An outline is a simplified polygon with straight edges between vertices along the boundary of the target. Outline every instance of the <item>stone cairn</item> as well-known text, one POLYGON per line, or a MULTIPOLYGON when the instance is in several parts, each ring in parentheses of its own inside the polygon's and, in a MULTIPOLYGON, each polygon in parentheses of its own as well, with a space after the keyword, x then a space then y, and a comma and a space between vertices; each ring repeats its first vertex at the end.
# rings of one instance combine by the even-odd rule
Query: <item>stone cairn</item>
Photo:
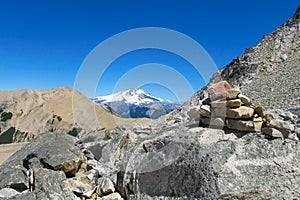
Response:
POLYGON ((242 94, 241 93, 240 89, 234 88, 226 81, 222 81, 211 85, 208 88, 208 96, 202 102, 202 106, 194 107, 187 113, 191 116, 195 116, 200 114, 200 118, 198 117, 200 125, 209 126, 213 128, 225 128, 246 132, 252 132, 263 133, 273 138, 289 138, 299 140, 298 138, 300 135, 299 129, 297 129, 297 124, 293 125, 291 121, 280 118, 271 113, 264 114, 263 109, 260 105, 256 106, 251 102, 250 98, 242 94))

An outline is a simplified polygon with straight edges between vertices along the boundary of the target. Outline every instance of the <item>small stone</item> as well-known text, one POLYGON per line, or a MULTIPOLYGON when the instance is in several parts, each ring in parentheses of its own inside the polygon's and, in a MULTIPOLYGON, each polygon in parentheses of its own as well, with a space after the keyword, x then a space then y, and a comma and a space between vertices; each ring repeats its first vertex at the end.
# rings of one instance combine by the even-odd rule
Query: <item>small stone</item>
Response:
POLYGON ((211 85, 208 90, 209 90, 209 96, 214 96, 216 94, 222 94, 231 89, 232 89, 231 85, 226 81, 222 81, 211 85))
POLYGON ((190 108, 187 113, 189 117, 191 120, 195 120, 198 121, 200 117, 200 111, 198 107, 199 106, 194 106, 190 108))
POLYGON ((298 117, 292 113, 288 111, 284 112, 285 111, 281 112, 280 111, 279 116, 283 117, 283 119, 287 121, 288 120, 292 120, 298 117))
POLYGON ((256 117, 252 119, 254 120, 252 121, 257 122, 262 122, 263 121, 262 117, 256 117))
POLYGON ((239 94, 240 94, 240 90, 238 89, 231 89, 227 91, 225 97, 226 95, 226 99, 237 99, 239 94))
POLYGON ((209 98, 207 98, 202 101, 202 105, 210 105, 211 101, 211 99, 209 98))
POLYGON ((250 108, 251 107, 242 106, 238 108, 233 108, 227 109, 226 113, 226 117, 236 119, 245 119, 250 118, 252 117, 254 113, 254 109, 250 108))
POLYGON ((204 124, 205 125, 209 125, 211 120, 211 118, 205 117, 201 117, 200 119, 200 123, 204 124))
POLYGON ((270 122, 270 128, 275 128, 281 130, 285 130, 289 132, 293 132, 294 131, 294 127, 290 122, 281 120, 282 119, 272 119, 270 122))
POLYGON ((231 99, 233 100, 228 100, 227 103, 227 107, 233 108, 237 108, 241 106, 241 100, 239 99, 231 99))
POLYGON ((224 108, 224 110, 227 106, 227 101, 223 100, 218 100, 211 102, 211 105, 212 109, 215 109, 224 108))
POLYGON ((205 117, 210 117, 211 115, 211 110, 209 105, 201 105, 200 110, 200 116, 205 117))
POLYGON ((228 101, 220 100, 219 100, 211 102, 211 106, 214 108, 224 108, 228 107, 233 108, 237 108, 241 106, 241 101, 238 99, 233 99, 231 100, 226 100, 228 101))
POLYGON ((261 132, 262 122, 245 121, 241 120, 228 119, 227 122, 227 126, 228 128, 240 131, 255 132, 261 132))
POLYGON ((227 109, 227 107, 213 107, 212 105, 212 116, 217 117, 226 117, 227 109))
POLYGON ((97 193, 100 194, 105 195, 115 192, 115 188, 114 185, 110 179, 106 177, 102 177, 98 179, 98 188, 97 193))
POLYGON ((274 128, 262 128, 262 133, 263 133, 270 136, 274 138, 284 138, 284 136, 281 131, 278 130, 274 128))
POLYGON ((280 57, 281 60, 284 61, 289 57, 285 54, 281 54, 280 57))
POLYGON ((211 118, 209 125, 214 128, 216 128, 223 129, 223 128, 225 125, 224 119, 223 119, 219 117, 216 118, 212 119, 211 118))
POLYGON ((88 192, 93 190, 92 186, 88 184, 82 182, 78 180, 70 179, 68 179, 68 181, 70 188, 73 192, 80 193, 78 194, 88 193, 88 192))
POLYGON ((249 98, 246 96, 242 94, 239 94, 238 97, 241 101, 241 102, 247 106, 250 106, 252 104, 250 98, 249 98))
POLYGON ((21 194, 15 190, 11 188, 4 188, 0 190, 0 198, 11 198, 19 194, 21 194))
POLYGON ((300 138, 300 128, 296 128, 295 131, 296 135, 297 133, 298 138, 300 138))
POLYGON ((288 138, 294 140, 298 141, 299 139, 296 133, 290 133, 288 136, 288 138))
POLYGON ((264 116, 263 109, 261 105, 257 105, 259 106, 255 106, 254 108, 254 112, 256 115, 257 113, 259 117, 263 117, 264 116))
POLYGON ((123 200, 123 199, 119 193, 113 193, 106 196, 104 196, 103 195, 102 200, 123 200))

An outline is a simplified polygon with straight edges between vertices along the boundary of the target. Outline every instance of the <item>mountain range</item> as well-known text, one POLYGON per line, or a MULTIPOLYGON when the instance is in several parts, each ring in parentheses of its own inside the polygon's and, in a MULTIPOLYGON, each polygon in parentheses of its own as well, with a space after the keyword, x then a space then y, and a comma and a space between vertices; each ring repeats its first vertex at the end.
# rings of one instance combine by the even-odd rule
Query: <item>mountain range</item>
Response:
POLYGON ((0 143, 22 142, 27 141, 35 137, 41 133, 49 131, 54 132, 61 132, 77 134, 82 130, 89 131, 105 128, 110 129, 122 124, 145 122, 148 119, 135 119, 123 118, 116 115, 106 106, 97 104, 77 91, 67 87, 62 87, 49 90, 26 90, 28 89, 9 91, 0 91, 0 143))
POLYGON ((154 119, 158 118, 163 115, 167 114, 176 109, 180 105, 170 101, 159 98, 152 95, 146 92, 141 89, 134 89, 133 88, 105 96, 99 96, 91 99, 100 104, 104 104, 110 107, 114 111, 123 117, 130 118, 150 118, 154 119))

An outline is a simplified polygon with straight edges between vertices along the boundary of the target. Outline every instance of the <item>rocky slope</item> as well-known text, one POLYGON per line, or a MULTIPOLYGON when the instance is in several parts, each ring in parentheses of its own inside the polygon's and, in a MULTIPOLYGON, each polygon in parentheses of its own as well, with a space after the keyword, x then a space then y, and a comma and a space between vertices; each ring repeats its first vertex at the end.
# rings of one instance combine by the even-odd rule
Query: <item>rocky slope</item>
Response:
POLYGON ((16 153, 0 167, 0 196, 4 199, 117 199, 126 199, 294 199, 300 197, 299 187, 300 179, 300 143, 290 140, 270 140, 265 136, 252 133, 245 135, 241 132, 227 131, 199 127, 191 129, 191 124, 163 128, 158 124, 146 127, 138 126, 124 126, 108 131, 103 130, 89 133, 85 135, 79 140, 69 135, 50 133, 42 135, 16 153))
POLYGON ((0 122, 0 143, 6 143, 27 141, 41 133, 50 131, 55 132, 64 132, 72 134, 77 134, 82 130, 89 131, 104 128, 113 128, 118 124, 129 123, 133 123, 146 120, 132 119, 123 119, 112 114, 109 110, 102 106, 95 103, 78 92, 66 87, 62 87, 57 89, 47 90, 27 90, 5 91, 0 91, 0 113, 1 117, 0 122))
POLYGON ((234 87, 240 88, 242 93, 252 98, 253 102, 258 105, 262 105, 265 110, 277 112, 281 110, 288 110, 300 116, 300 94, 299 96, 300 87, 300 6, 294 15, 285 23, 273 32, 265 36, 253 47, 246 49, 245 53, 239 56, 226 66, 214 74, 209 83, 196 93, 185 103, 177 110, 169 114, 167 120, 184 121, 189 120, 188 111, 192 106, 201 105, 203 100, 208 96, 208 89, 210 85, 222 81, 228 81, 234 87))
POLYGON ((246 50, 244 54, 236 58, 231 63, 214 75, 210 82, 217 82, 221 79, 226 80, 232 85, 240 87, 245 95, 251 96, 256 103, 260 103, 265 109, 289 109, 299 114, 300 116, 300 105, 299 107, 300 97, 299 93, 300 89, 300 6, 295 14, 289 20, 276 30, 269 34, 264 36, 262 40, 255 46, 246 50))

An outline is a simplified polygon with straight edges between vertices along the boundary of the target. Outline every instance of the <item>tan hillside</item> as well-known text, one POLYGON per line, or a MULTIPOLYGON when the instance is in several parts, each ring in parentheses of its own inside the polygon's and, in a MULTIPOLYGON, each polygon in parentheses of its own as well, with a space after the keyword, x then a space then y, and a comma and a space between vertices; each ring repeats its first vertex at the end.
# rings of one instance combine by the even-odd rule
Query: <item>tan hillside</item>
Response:
POLYGON ((103 128, 110 129, 119 124, 145 122, 149 120, 145 119, 125 119, 112 114, 109 110, 102 106, 94 103, 93 101, 73 89, 65 87, 63 87, 50 90, 30 90, 0 91, 0 104, 1 108, 0 112, 1 116, 0 126, 1 130, 0 135, 0 142, 5 143, 26 141, 38 134, 48 131, 59 132, 69 132, 73 130, 72 134, 76 134, 76 131, 83 129, 89 131, 103 128))

